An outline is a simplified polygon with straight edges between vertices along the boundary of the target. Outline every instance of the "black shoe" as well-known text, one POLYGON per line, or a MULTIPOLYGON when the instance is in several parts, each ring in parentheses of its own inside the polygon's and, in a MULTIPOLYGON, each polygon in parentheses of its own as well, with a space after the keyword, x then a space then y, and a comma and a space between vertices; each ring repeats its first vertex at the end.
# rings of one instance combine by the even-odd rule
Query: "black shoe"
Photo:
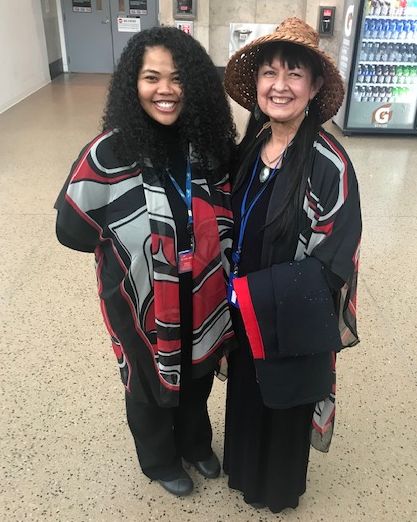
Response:
POLYGON ((197 470, 200 473, 205 477, 211 479, 217 478, 220 473, 220 463, 216 455, 213 453, 207 460, 189 462, 189 464, 193 465, 197 470))
POLYGON ((158 482, 165 490, 174 495, 180 497, 188 495, 193 491, 193 482, 191 478, 185 470, 181 470, 180 474, 175 479, 169 480, 163 480, 159 479, 158 482))

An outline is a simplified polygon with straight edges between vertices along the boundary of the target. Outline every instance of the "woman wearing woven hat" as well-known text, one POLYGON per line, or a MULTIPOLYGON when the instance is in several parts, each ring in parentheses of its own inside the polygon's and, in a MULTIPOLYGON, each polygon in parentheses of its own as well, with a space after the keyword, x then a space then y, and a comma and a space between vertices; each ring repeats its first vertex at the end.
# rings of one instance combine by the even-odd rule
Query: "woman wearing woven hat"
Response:
POLYGON ((328 451, 334 422, 335 386, 335 354, 343 348, 357 343, 355 301, 361 221, 357 182, 353 167, 344 149, 321 125, 335 114, 343 101, 343 86, 341 78, 331 58, 318 48, 318 34, 297 17, 283 21, 274 33, 255 40, 237 52, 230 60, 225 73, 226 90, 233 99, 253 113, 246 134, 240 146, 232 199, 235 222, 232 275, 229 284, 229 297, 239 348, 229 356, 229 375, 227 399, 224 468, 229 477, 229 487, 243 491, 245 502, 258 506, 268 506, 274 513, 289 507, 295 508, 305 490, 310 444, 323 451, 328 451))

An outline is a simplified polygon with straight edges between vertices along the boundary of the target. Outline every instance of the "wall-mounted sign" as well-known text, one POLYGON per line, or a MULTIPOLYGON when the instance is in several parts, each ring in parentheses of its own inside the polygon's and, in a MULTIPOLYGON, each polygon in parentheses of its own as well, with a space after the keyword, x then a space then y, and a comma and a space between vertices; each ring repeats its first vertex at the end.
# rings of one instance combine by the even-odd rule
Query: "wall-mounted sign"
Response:
POLYGON ((193 36, 194 34, 193 21, 181 20, 176 20, 175 22, 175 26, 182 31, 193 36))
POLYGON ((118 32, 129 32, 133 33, 140 32, 141 29, 141 25, 140 18, 124 17, 118 17, 117 20, 117 28, 118 32))
POLYGON ((320 36, 332 36, 333 34, 335 15, 335 6, 319 6, 319 14, 318 31, 320 36))
POLYGON ((192 20, 196 19, 197 9, 197 0, 173 0, 173 15, 174 19, 192 20))
POLYGON ((92 11, 92 5, 91 7, 92 1, 74 0, 72 2, 72 11, 74 12, 87 13, 91 13, 92 11))
POLYGON ((264 35, 274 32, 277 24, 272 24, 230 23, 229 46, 229 58, 238 50, 250 42, 264 35))
POLYGON ((129 0, 129 14, 132 15, 147 15, 148 11, 147 0, 129 0))

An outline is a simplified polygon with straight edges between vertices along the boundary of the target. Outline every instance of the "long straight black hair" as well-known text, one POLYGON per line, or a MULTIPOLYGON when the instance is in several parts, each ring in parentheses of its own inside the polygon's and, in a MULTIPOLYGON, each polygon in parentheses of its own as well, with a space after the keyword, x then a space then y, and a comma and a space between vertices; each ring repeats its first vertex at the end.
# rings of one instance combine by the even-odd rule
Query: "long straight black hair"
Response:
MULTIPOLYGON (((275 239, 291 234, 297 227, 298 217, 306 186, 307 180, 311 172, 314 157, 313 144, 320 128, 320 119, 318 107, 315 98, 310 102, 308 114, 303 120, 294 138, 289 152, 283 161, 290 179, 287 192, 284 197, 283 203, 275 209, 270 219, 264 227, 272 227, 272 234, 275 239)), ((261 47, 257 57, 257 68, 266 63, 271 65, 274 59, 278 59, 290 69, 302 66, 310 70, 313 83, 322 75, 322 68, 318 56, 313 52, 302 46, 285 42, 272 42, 261 47)), ((258 106, 252 113, 243 139, 239 146, 241 165, 237 173, 235 181, 235 189, 241 185, 257 150, 272 135, 270 130, 260 132, 264 124, 269 121, 269 117, 260 111, 258 106)))

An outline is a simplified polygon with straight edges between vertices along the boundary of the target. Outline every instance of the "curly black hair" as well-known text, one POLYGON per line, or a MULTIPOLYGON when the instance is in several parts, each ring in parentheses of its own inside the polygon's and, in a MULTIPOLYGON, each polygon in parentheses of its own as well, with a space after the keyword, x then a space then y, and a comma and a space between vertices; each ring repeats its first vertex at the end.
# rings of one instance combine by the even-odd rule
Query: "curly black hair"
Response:
POLYGON ((135 34, 129 41, 123 52, 110 84, 106 106, 103 118, 103 130, 118 129, 116 137, 116 154, 121 159, 131 161, 139 161, 149 158, 154 166, 165 166, 168 160, 167 131, 174 127, 182 150, 186 152, 190 143, 203 167, 228 164, 233 152, 236 134, 230 109, 220 77, 212 61, 203 47, 191 36, 173 27, 155 27, 135 34), (139 102, 137 84, 138 74, 142 67, 144 54, 147 48, 161 46, 171 52, 177 70, 183 91, 183 107, 176 123, 166 129, 147 115, 139 102))

